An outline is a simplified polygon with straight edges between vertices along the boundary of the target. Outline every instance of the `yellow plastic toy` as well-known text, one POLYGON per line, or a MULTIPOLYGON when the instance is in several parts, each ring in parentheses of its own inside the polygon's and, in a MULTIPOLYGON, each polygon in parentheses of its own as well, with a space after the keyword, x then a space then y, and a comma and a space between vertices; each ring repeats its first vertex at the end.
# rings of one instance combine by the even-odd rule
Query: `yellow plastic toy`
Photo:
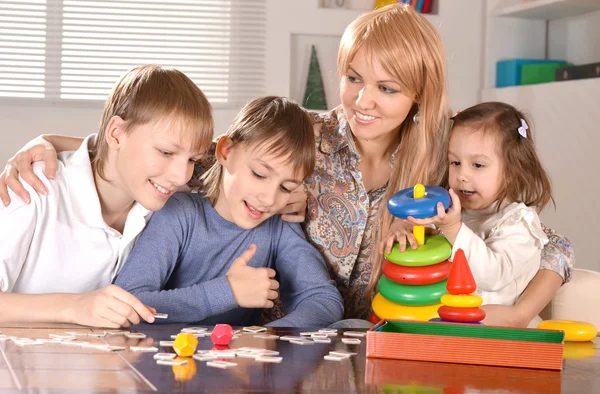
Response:
MULTIPOLYGON (((413 228, 413 236, 414 236, 418 246, 424 245, 425 241, 425 227, 421 225, 419 226, 415 225, 413 228)), ((413 195, 415 199, 425 197, 425 186, 421 184, 416 184, 413 189, 413 195)))
POLYGON ((481 296, 475 295, 461 295, 443 294, 440 301, 442 305, 451 307, 464 308, 472 308, 481 306, 483 300, 481 296))
POLYGON ((408 306, 395 303, 392 302, 383 297, 380 293, 377 293, 372 302, 373 311, 379 318, 389 320, 406 320, 427 321, 433 318, 439 317, 438 312, 438 308, 442 305, 438 303, 432 305, 422 306, 408 306))
MULTIPOLYGON (((173 365, 172 370, 176 381, 184 381, 191 380, 197 372, 197 368, 194 359, 187 358, 187 363, 180 365, 173 365)), ((177 358, 174 360, 182 360, 181 358, 177 358)))
POLYGON ((596 337, 598 333, 596 328, 593 324, 585 322, 568 320, 546 320, 538 324, 537 328, 542 329, 565 331, 565 341, 580 342, 591 341, 596 337))
POLYGON ((375 9, 378 9, 388 5, 394 4, 398 3, 398 0, 376 0, 375 9))
POLYGON ((174 341, 173 348, 179 357, 189 357, 193 355, 195 351, 198 344, 197 338, 191 333, 181 333, 176 336, 174 341))

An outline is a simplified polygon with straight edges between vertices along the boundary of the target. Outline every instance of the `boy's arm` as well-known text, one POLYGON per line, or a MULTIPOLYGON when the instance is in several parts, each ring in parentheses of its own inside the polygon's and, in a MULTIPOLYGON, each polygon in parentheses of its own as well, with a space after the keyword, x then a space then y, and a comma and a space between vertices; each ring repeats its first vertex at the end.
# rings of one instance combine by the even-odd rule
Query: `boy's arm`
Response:
POLYGON ((271 322, 267 326, 290 327, 326 327, 343 318, 343 302, 341 296, 329 274, 322 256, 305 238, 301 228, 298 224, 284 222, 277 249, 277 255, 275 268, 280 278, 280 292, 287 317, 271 322))
POLYGON ((46 189, 41 180, 33 173, 32 164, 38 161, 42 161, 46 162, 45 173, 49 179, 54 179, 58 163, 57 156, 57 152, 78 150, 84 138, 53 135, 41 135, 28 143, 13 156, 8 162, 4 170, 0 175, 0 199, 5 206, 9 205, 11 201, 7 188, 9 188, 24 201, 29 203, 31 199, 29 194, 25 189, 19 179, 19 175, 29 184, 33 187, 36 192, 42 195, 46 193, 46 189))
POLYGON ((513 224, 502 226, 484 241, 471 230, 467 225, 463 223, 453 245, 453 254, 460 247, 465 253, 478 288, 487 291, 498 291, 514 280, 528 268, 537 271, 539 265, 528 267, 525 263, 530 260, 535 253, 541 249, 540 245, 542 241, 532 235, 527 225, 522 219, 513 224))
MULTIPOLYGON (((129 291, 147 305, 154 307, 157 311, 169 314, 168 322, 197 322, 213 315, 222 313, 237 307, 229 282, 225 276, 183 288, 163 290, 171 275, 181 261, 181 256, 186 248, 198 249, 198 245, 190 245, 186 242, 190 237, 194 227, 194 217, 193 204, 187 195, 176 195, 169 199, 162 209, 154 213, 145 229, 140 236, 117 278, 115 284, 129 291)), ((193 262, 201 270, 203 261, 193 262)), ((190 269, 188 264, 184 269, 190 269)))
POLYGON ((152 322, 154 311, 150 311, 134 297, 115 286, 109 286, 95 292, 80 294, 57 293, 53 294, 20 294, 10 293, 19 277, 30 248, 36 225, 38 207, 34 204, 27 205, 17 200, 8 208, 0 209, 0 269, 0 323, 9 323, 61 322, 115 328, 139 323, 141 315, 146 320, 152 322))
MULTIPOLYGON (((6 293, 11 292, 19 277, 28 254, 35 229, 37 221, 37 208, 35 204, 27 205, 24 202, 17 200, 9 207, 0 209, 0 295, 2 296, 6 293)), ((2 305, 0 319, 6 314, 7 309, 2 308, 7 305, 2 305)))

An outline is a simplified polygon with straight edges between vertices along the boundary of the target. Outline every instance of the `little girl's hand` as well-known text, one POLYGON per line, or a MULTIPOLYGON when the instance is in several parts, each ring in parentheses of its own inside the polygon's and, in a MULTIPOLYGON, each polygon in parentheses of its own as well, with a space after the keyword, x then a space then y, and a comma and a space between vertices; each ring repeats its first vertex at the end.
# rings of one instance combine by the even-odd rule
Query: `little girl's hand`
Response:
POLYGON ((445 234, 451 231, 460 229, 461 220, 460 220, 461 206, 459 196, 450 188, 449 193, 452 200, 452 205, 446 213, 442 203, 437 203, 437 215, 433 217, 422 219, 418 219, 409 216, 407 220, 414 225, 427 225, 434 224, 445 234))
POLYGON ((386 254, 390 253, 395 242, 399 242, 399 249, 402 253, 406 248, 407 240, 412 249, 416 249, 418 245, 414 236, 412 233, 412 225, 404 220, 396 218, 392 223, 388 231, 387 235, 383 237, 379 245, 379 253, 384 255, 384 249, 386 254))

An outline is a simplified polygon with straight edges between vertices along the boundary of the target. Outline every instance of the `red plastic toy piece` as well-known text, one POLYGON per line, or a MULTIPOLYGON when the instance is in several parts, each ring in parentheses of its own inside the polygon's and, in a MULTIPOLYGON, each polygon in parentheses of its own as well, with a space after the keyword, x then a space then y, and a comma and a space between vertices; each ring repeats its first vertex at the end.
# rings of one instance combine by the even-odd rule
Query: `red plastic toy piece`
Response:
POLYGON ((392 281, 397 283, 409 285, 425 285, 434 284, 443 281, 448 277, 451 267, 451 263, 447 260, 440 263, 428 266, 420 266, 416 267, 410 266, 404 266, 392 263, 385 259, 383 266, 383 274, 392 281))
POLYGON ((446 288, 450 294, 459 295, 472 294, 476 289, 476 283, 470 269, 465 255, 463 249, 458 249, 455 253, 454 257, 448 278, 446 288))
POLYGON ((459 308, 455 307, 441 306, 438 310, 438 314, 443 320, 457 322, 477 322, 481 321, 485 318, 486 314, 484 310, 478 307, 474 308, 459 308))
POLYGON ((210 336, 213 343, 216 345, 224 346, 229 344, 234 334, 234 332, 231 326, 227 324, 217 324, 214 328, 210 336))
POLYGON ((369 316, 368 321, 370 322, 374 324, 375 324, 379 323, 382 319, 378 317, 375 313, 373 313, 369 316))

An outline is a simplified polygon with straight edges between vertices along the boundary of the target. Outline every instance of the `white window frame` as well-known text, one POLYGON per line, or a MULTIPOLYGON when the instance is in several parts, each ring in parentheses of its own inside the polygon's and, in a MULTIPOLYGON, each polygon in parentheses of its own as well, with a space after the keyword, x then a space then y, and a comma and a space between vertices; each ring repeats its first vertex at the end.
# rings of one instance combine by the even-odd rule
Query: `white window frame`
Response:
MULTIPOLYGON (((267 0, 80 0, 30 0, 45 5, 45 15, 44 90, 44 98, 20 97, 0 97, 0 103, 17 103, 21 105, 28 103, 76 106, 101 106, 106 97, 104 87, 99 93, 104 98, 84 99, 74 96, 68 96, 69 85, 78 85, 77 78, 72 72, 75 62, 68 62, 75 59, 73 48, 80 46, 85 53, 81 58, 94 56, 93 52, 86 50, 85 44, 69 43, 69 38, 76 37, 74 41, 83 40, 87 29, 93 34, 96 15, 92 14, 77 14, 76 10, 86 6, 96 10, 100 8, 120 5, 126 7, 145 4, 150 11, 143 10, 132 9, 131 21, 117 20, 114 26, 120 30, 136 29, 135 25, 144 26, 144 12, 152 12, 153 8, 164 5, 175 14, 178 6, 183 6, 181 15, 186 9, 205 6, 207 14, 183 15, 178 18, 190 21, 193 29, 193 18, 204 17, 218 21, 228 17, 229 25, 208 22, 201 24, 195 23, 199 27, 193 31, 187 30, 187 34, 205 37, 216 37, 214 41, 198 43, 185 37, 187 27, 180 29, 182 40, 178 41, 190 54, 178 50, 176 45, 171 44, 176 56, 166 53, 172 49, 167 47, 165 54, 172 58, 170 62, 146 61, 147 53, 141 55, 134 51, 125 53, 122 46, 114 51, 115 59, 119 60, 121 54, 142 60, 125 66, 128 60, 117 61, 114 67, 124 66, 122 70, 104 77, 100 76, 94 78, 103 81, 111 86, 128 68, 145 63, 153 63, 178 68, 190 76, 206 94, 215 109, 237 109, 250 99, 265 93, 266 14, 267 0), (204 60, 193 60, 202 57, 209 59, 213 52, 216 61, 226 55, 229 72, 223 73, 223 79, 214 73, 220 71, 215 68, 208 71, 214 74, 190 71, 204 60), (226 49, 222 51, 217 41, 222 41, 224 36, 219 36, 225 28, 229 38, 226 49), (225 91, 225 100, 217 100, 217 93, 225 91), (189 49, 184 42, 191 42, 189 49), (201 47, 197 52, 193 46, 201 47)), ((10 6, 24 4, 17 0, 0 1, 0 59, 5 41, 8 20, 6 10, 10 14, 10 6)), ((97 51, 106 58, 94 57, 110 67, 111 46, 101 42, 94 46, 102 47, 97 51)), ((169 19, 167 14, 164 18, 170 37, 180 26, 177 18, 169 19)), ((109 25, 112 20, 100 18, 99 25, 109 25)), ((11 44, 12 52, 20 52, 17 42, 11 44)), ((9 74, 0 62, 0 76, 9 74)), ((91 62, 92 67, 103 63, 91 62)), ((162 34, 157 28, 155 35, 162 34)), ((157 19, 151 15, 147 19, 157 19)), ((28 26, 26 20, 22 26, 28 26)), ((16 76, 14 82, 18 83, 16 76)))

